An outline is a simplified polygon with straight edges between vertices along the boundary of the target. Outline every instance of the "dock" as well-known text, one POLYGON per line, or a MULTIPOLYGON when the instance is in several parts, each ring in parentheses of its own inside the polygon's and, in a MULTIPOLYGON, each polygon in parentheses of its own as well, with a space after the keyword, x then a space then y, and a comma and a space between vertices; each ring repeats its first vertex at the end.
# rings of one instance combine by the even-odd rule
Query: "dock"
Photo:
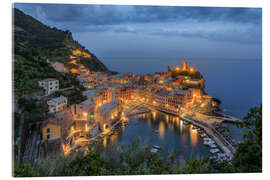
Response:
POLYGON ((207 134, 213 139, 222 151, 227 154, 231 157, 232 157, 236 150, 222 135, 213 128, 207 124, 194 119, 186 116, 185 115, 181 115, 180 118, 191 123, 203 129, 206 133, 207 134))

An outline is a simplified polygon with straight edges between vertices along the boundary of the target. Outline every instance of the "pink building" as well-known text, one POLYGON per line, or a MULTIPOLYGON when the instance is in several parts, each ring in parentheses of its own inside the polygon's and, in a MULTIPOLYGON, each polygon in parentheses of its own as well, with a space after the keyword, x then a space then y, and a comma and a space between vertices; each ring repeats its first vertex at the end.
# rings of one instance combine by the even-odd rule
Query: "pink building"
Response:
POLYGON ((51 62, 52 67, 57 71, 60 72, 65 72, 65 68, 63 63, 56 61, 55 62, 51 62))

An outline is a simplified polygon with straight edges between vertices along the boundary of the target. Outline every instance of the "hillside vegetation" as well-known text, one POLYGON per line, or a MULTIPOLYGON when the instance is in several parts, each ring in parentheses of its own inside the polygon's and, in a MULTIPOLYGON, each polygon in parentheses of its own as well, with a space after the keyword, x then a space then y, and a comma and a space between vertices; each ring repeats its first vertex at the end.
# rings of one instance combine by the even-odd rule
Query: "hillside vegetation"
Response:
MULTIPOLYGON (((14 14, 14 23, 13 30, 14 46, 17 48, 23 47, 27 49, 31 52, 33 56, 39 56, 43 58, 49 59, 51 61, 58 61, 62 62, 66 65, 71 61, 70 57, 72 56, 80 61, 82 57, 85 65, 86 64, 90 71, 100 71, 109 73, 110 72, 107 68, 94 54, 89 51, 83 46, 73 39, 71 31, 65 30, 67 31, 60 30, 54 27, 52 28, 44 24, 30 16, 15 8, 13 12, 14 14)), ((15 53, 16 56, 16 50, 15 53)))

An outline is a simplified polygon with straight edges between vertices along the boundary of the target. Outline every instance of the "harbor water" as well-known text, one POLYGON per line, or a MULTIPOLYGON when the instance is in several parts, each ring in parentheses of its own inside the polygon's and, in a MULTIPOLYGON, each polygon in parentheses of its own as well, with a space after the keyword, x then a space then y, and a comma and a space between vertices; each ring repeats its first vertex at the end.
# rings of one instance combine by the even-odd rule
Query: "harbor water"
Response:
POLYGON ((156 145, 162 147, 161 155, 166 157, 171 153, 176 153, 178 150, 181 156, 188 159, 201 158, 205 157, 210 155, 210 148, 203 144, 203 139, 200 138, 198 131, 193 129, 191 124, 186 124, 178 117, 170 115, 157 111, 153 111, 148 113, 137 115, 130 117, 128 121, 128 125, 122 128, 121 132, 104 138, 103 142, 104 146, 109 148, 112 145, 121 145, 130 144, 137 138, 139 138, 141 145, 150 145, 148 146, 156 145))

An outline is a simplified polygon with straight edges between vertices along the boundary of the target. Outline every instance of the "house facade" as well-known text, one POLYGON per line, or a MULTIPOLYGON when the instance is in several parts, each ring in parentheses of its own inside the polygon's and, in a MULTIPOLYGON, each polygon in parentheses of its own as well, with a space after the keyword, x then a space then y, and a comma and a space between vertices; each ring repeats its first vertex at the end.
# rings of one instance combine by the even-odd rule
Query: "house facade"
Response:
POLYGON ((106 104, 105 104, 97 108, 96 112, 95 113, 95 121, 98 123, 101 130, 101 131, 105 132, 109 130, 112 124, 119 118, 120 114, 120 107, 118 103, 116 102, 111 102, 106 104))
POLYGON ((61 137, 61 126, 56 123, 56 121, 52 121, 48 120, 44 123, 43 122, 42 129, 42 140, 51 139, 57 137, 61 137))
POLYGON ((67 98, 63 96, 61 96, 56 98, 55 98, 48 101, 47 103, 49 107, 48 106, 49 112, 50 113, 54 113, 62 111, 67 107, 67 98))
POLYGON ((52 78, 49 78, 39 81, 39 86, 45 89, 45 94, 48 95, 52 94, 54 92, 59 90, 59 80, 52 78))

